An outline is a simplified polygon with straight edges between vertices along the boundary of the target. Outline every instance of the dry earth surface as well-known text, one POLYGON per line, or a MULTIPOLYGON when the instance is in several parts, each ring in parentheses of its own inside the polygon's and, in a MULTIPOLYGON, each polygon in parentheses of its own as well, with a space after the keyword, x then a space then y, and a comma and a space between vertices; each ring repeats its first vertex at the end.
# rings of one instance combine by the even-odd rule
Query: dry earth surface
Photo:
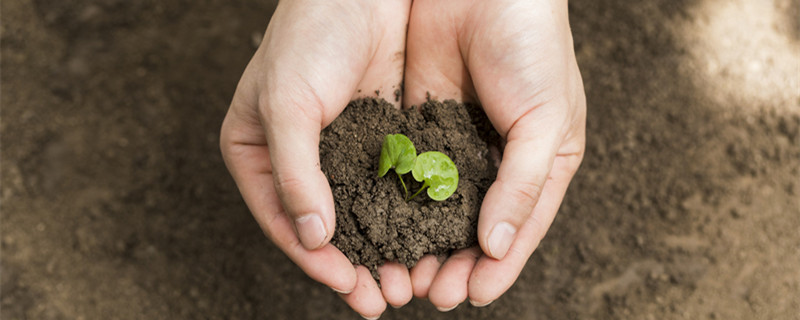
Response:
MULTIPOLYGON (((218 153, 218 129, 239 77, 264 30, 275 4, 271 1, 105 0, 66 1, 4 0, 0 3, 2 138, 2 258, 0 319, 339 319, 358 317, 333 292, 309 279, 263 236, 243 203, 218 153)), ((647 1, 573 0, 570 5, 576 51, 585 81, 588 106, 587 154, 550 231, 509 293, 485 309, 464 304, 448 314, 439 313, 426 301, 416 300, 400 310, 388 309, 384 319, 795 319, 800 313, 800 144, 800 3, 795 0, 659 0, 647 1)))

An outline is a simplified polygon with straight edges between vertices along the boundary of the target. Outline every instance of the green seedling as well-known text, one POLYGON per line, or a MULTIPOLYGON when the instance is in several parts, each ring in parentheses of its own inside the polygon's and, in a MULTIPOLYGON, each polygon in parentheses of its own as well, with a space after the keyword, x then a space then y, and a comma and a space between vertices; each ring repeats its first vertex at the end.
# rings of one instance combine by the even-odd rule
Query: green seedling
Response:
POLYGON ((427 193, 430 198, 437 201, 443 201, 453 194, 457 187, 459 178, 457 169, 453 161, 446 155, 440 152, 433 151, 423 153, 417 156, 412 173, 415 180, 423 183, 422 187, 413 195, 407 201, 411 200, 423 190, 427 188, 427 193))
POLYGON ((426 152, 417 156, 415 147, 407 136, 400 134, 390 134, 384 137, 380 156, 378 177, 384 177, 390 169, 394 169, 403 187, 406 201, 410 201, 425 189, 432 200, 443 201, 452 195, 457 187, 459 178, 457 169, 453 161, 446 155, 440 152, 426 152), (408 191, 402 176, 411 171, 415 180, 423 183, 419 190, 409 198, 408 191))
POLYGON ((402 175, 407 173, 413 169, 416 157, 416 150, 412 142, 405 135, 399 134, 388 134, 384 139, 381 151, 378 176, 381 177, 385 176, 388 171, 393 168, 401 182, 405 193, 405 198, 408 198, 408 192, 403 179, 402 175))

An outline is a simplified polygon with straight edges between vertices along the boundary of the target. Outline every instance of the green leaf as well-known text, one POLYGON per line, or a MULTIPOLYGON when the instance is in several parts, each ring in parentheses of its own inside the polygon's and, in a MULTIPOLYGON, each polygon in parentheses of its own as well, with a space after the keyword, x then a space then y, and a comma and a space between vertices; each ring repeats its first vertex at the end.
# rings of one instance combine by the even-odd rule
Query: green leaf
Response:
POLYGON ((382 177, 393 167, 397 173, 401 175, 407 173, 413 169, 414 164, 416 157, 416 150, 412 142, 405 135, 399 134, 390 134, 385 136, 381 151, 379 166, 378 176, 382 177))
POLYGON ((455 191, 457 187, 459 177, 457 168, 452 160, 446 155, 440 152, 433 151, 422 153, 417 158, 412 173, 415 180, 419 182, 424 182, 428 187, 427 193, 431 199, 438 201, 443 201, 452 195, 455 191))

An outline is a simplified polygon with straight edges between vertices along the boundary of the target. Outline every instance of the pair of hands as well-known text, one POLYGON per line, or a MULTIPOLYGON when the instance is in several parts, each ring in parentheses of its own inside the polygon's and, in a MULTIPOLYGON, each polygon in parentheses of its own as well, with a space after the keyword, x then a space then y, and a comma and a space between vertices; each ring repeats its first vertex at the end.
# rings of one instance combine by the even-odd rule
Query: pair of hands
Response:
POLYGON ((267 236, 312 278, 336 290, 355 311, 368 318, 378 318, 388 303, 398 308, 415 296, 429 299, 440 311, 450 310, 468 298, 473 305, 482 306, 494 301, 511 286, 552 222, 573 175, 582 160, 585 141, 585 99, 569 27, 566 0, 440 1, 425 0, 355 1, 281 0, 270 22, 263 41, 242 76, 221 130, 221 149, 227 165, 252 214, 267 236), (379 91, 387 101, 394 101, 393 88, 404 83, 403 107, 423 103, 429 91, 439 98, 479 103, 506 143, 497 178, 487 192, 480 211, 478 234, 480 247, 459 250, 442 263, 432 256, 425 256, 413 269, 391 261, 380 267, 381 289, 364 266, 353 267, 347 258, 329 242, 335 229, 334 201, 327 180, 320 169, 318 148, 320 130, 334 121, 350 100, 379 91))

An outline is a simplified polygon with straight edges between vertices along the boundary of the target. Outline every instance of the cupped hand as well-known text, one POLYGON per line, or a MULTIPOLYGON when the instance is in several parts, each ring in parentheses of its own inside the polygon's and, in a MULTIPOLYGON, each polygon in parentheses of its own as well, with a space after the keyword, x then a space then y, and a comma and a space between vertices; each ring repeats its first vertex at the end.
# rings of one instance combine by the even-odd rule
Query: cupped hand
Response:
POLYGON ((403 75, 406 26, 411 0, 381 1, 318 1, 288 0, 280 2, 270 22, 262 42, 243 74, 221 129, 221 149, 225 162, 248 206, 263 231, 282 251, 311 277, 337 291, 353 309, 366 317, 375 318, 384 311, 387 301, 394 305, 403 305, 411 299, 411 284, 407 269, 397 264, 388 264, 380 270, 386 277, 382 292, 364 266, 355 268, 341 252, 329 243, 335 228, 334 204, 330 188, 320 168, 318 150, 320 131, 337 117, 350 100, 380 90, 387 101, 394 101, 392 87, 401 84, 403 75))
POLYGON ((496 299, 511 286, 552 221, 571 178, 582 159, 584 142, 585 98, 572 47, 565 0, 436 2, 400 0, 391 2, 357 1, 338 3, 303 1, 282 1, 273 16, 263 42, 242 77, 222 129, 221 144, 225 161, 252 213, 267 236, 311 277, 340 292, 345 301, 365 317, 377 317, 384 311, 386 302, 399 307, 415 296, 427 297, 441 310, 449 310, 468 297, 476 305, 484 305, 496 299), (488 116, 506 142, 497 181, 491 186, 482 205, 478 231, 480 247, 457 251, 442 264, 434 257, 426 255, 410 273, 401 264, 388 263, 380 268, 381 290, 363 266, 354 270, 344 255, 329 243, 334 229, 333 197, 318 162, 319 132, 342 111, 348 101, 379 89, 386 101, 393 101, 389 88, 402 82, 405 68, 404 106, 422 103, 428 91, 436 98, 481 102, 488 116), (406 49, 405 24, 409 24, 406 49))
POLYGON ((451 310, 467 298, 475 306, 483 306, 493 301, 510 288, 551 224, 573 175, 579 166, 584 154, 586 105, 581 77, 576 62, 568 19, 567 0, 430 1, 419 0, 413 2, 408 29, 404 104, 408 106, 423 102, 428 91, 437 99, 479 102, 495 128, 504 139, 503 153, 497 177, 485 196, 480 212, 478 234, 480 248, 461 249, 441 264, 435 257, 426 256, 410 271, 414 296, 426 297, 441 311, 451 310))

